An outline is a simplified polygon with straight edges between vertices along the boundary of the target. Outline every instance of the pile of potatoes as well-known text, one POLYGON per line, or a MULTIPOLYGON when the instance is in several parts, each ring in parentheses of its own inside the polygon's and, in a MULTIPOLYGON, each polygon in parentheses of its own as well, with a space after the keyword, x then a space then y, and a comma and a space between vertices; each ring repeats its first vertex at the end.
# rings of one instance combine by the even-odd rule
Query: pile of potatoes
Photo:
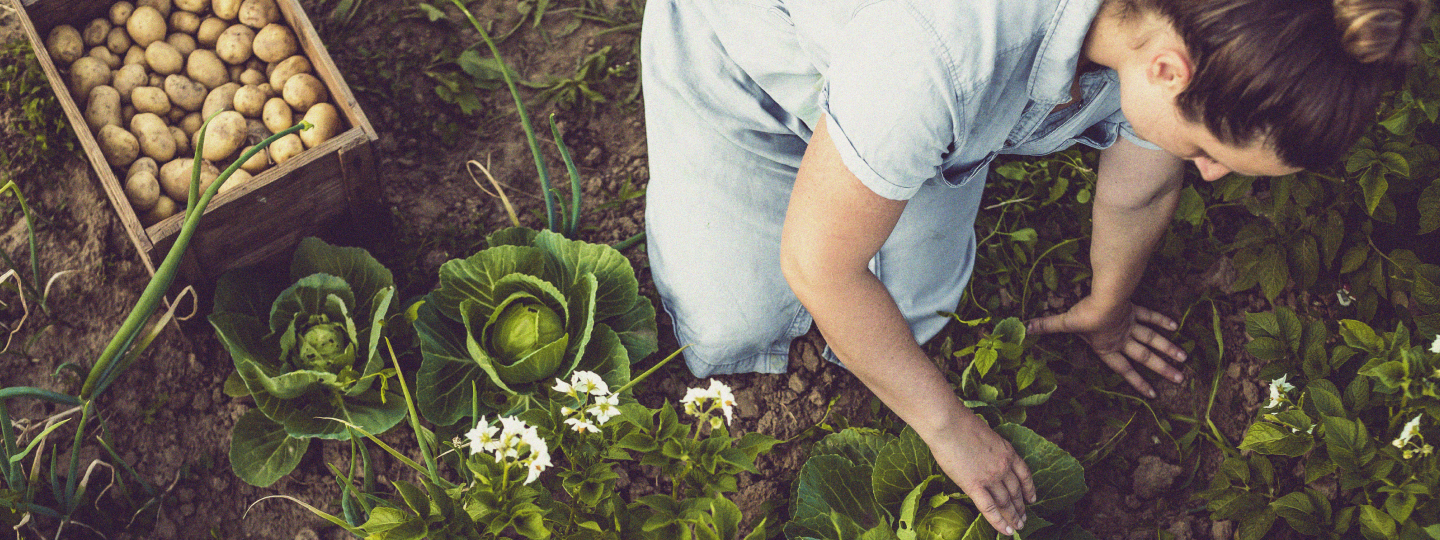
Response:
POLYGON ((220 175, 216 162, 226 167, 250 147, 273 134, 288 128, 303 118, 316 127, 281 138, 243 164, 222 187, 222 192, 239 185, 274 164, 282 163, 338 134, 343 128, 338 109, 328 101, 328 91, 301 50, 294 32, 284 24, 276 0, 172 0, 115 1, 106 18, 97 18, 80 30, 66 24, 50 31, 45 45, 56 66, 67 67, 70 89, 110 166, 125 173, 124 189, 136 213, 147 227, 174 214, 187 201, 196 136, 205 118, 223 110, 209 125, 202 154, 201 190, 220 175))

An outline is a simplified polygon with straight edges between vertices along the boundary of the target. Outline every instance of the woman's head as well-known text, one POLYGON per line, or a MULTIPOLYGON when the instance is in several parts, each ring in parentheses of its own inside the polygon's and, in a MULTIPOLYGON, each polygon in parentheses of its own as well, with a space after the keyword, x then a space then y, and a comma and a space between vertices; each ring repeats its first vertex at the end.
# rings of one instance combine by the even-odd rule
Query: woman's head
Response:
POLYGON ((1204 126, 1219 142, 1236 147, 1266 146, 1285 163, 1305 169, 1322 168, 1334 162, 1375 121, 1374 114, 1383 91, 1416 50, 1419 30, 1429 11, 1428 0, 1337 0, 1332 4, 1323 0, 1129 0, 1129 6, 1157 14, 1171 24, 1188 54, 1188 82, 1174 99, 1183 120, 1204 126))

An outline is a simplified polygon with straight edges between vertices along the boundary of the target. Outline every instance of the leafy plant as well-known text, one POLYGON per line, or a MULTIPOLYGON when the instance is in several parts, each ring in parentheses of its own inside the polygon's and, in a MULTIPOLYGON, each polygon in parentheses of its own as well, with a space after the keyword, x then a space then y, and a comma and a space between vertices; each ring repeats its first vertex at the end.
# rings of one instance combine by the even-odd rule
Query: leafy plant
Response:
POLYGON ((315 238, 305 238, 297 248, 291 264, 289 286, 264 279, 253 271, 240 270, 224 274, 217 285, 214 313, 208 318, 235 363, 236 373, 226 387, 234 394, 251 396, 258 407, 242 416, 233 429, 230 456, 232 468, 241 479, 258 486, 269 486, 295 468, 312 438, 349 439, 348 425, 331 418, 338 418, 376 434, 390 429, 404 417, 405 407, 397 394, 386 386, 394 371, 386 368, 378 350, 395 291, 391 273, 362 249, 335 247, 315 238))
POLYGON ((13 111, 14 115, 4 114, 5 128, 0 133, 0 184, 32 167, 66 153, 73 153, 78 149, 77 141, 66 123, 64 114, 28 41, 21 38, 0 45, 0 111, 13 111))
MULTIPOLYGON (((783 530, 790 540, 911 539, 921 540, 1002 538, 937 467, 922 439, 908 426, 897 437, 870 429, 852 428, 827 436, 814 446, 796 481, 791 520, 783 530)), ((1009 441, 1031 469, 1038 499, 1028 507, 1027 526, 1021 533, 1026 538, 1094 538, 1089 533, 1071 523, 1070 509, 1087 492, 1082 465, 1063 450, 1021 425, 1004 423, 995 430, 1009 441)))
MULTIPOLYGON (((1358 371, 1310 379, 1298 396, 1285 375, 1271 381, 1268 398, 1258 420, 1250 426, 1239 448, 1256 452, 1246 459, 1236 455, 1227 460, 1201 497, 1207 499, 1214 518, 1240 520, 1240 539, 1264 538, 1280 519, 1291 529, 1308 536, 1331 538, 1431 538, 1440 533, 1440 502, 1432 488, 1440 483, 1440 459, 1428 441, 1440 436, 1440 338, 1428 344, 1414 344, 1405 325, 1382 336, 1362 321, 1342 320, 1337 329, 1343 341, 1328 354, 1308 352, 1302 361, 1307 365, 1328 358, 1333 366, 1353 359, 1364 360, 1358 371), (1297 471, 1293 477, 1275 471, 1297 471)), ((1278 314, 1274 317, 1251 317, 1259 328, 1274 320, 1281 336, 1306 335, 1294 329, 1294 314, 1278 314)), ((1315 330, 1326 330, 1323 322, 1315 330)))
POLYGON ((484 412, 526 408, 540 392, 543 381, 566 377, 578 370, 599 372, 607 383, 620 388, 630 379, 630 365, 658 350, 654 306, 639 293, 638 283, 628 260, 612 247, 566 239, 557 232, 509 228, 486 237, 490 247, 468 258, 449 261, 440 268, 440 282, 419 307, 415 324, 424 358, 418 377, 420 409, 430 421, 447 426, 470 414, 472 401, 484 412))
MULTIPOLYGON (((958 373, 950 372, 949 377, 968 407, 992 418, 1017 423, 1025 422, 1027 408, 1040 405, 1048 401, 1057 388, 1055 377, 1041 353, 1027 355, 1026 328, 1018 318, 1011 317, 998 322, 991 333, 979 338, 974 344, 947 355, 958 359, 971 358, 958 373)), ((959 321, 967 326, 975 326, 989 321, 982 319, 973 321, 959 321)), ((945 354, 952 347, 947 341, 940 349, 945 354)))

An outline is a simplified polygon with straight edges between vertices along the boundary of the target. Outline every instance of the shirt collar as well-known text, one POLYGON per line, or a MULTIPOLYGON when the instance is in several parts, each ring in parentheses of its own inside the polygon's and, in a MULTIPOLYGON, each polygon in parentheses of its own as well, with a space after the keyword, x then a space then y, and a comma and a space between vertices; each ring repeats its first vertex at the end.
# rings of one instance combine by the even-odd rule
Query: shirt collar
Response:
POLYGON ((1046 30, 1044 38, 1039 47, 1029 79, 1028 93, 1031 100, 1042 103, 1062 103, 1070 99, 1070 90, 1081 55, 1086 36, 1099 10, 1102 0, 1061 0, 1046 30))

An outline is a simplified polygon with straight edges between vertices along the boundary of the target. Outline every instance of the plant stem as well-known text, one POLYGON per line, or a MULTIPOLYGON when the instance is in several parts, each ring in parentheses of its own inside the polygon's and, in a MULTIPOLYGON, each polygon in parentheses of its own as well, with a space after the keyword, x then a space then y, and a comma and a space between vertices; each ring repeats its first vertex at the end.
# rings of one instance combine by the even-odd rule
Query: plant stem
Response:
POLYGON ((646 233, 642 231, 624 240, 613 245, 612 247, 618 251, 622 251, 639 243, 645 239, 646 233))
POLYGON ((531 149, 541 186, 546 209, 547 227, 553 231, 560 232, 557 227, 554 197, 551 191, 550 179, 531 123, 515 82, 497 47, 479 22, 460 0, 450 0, 454 5, 461 10, 489 48, 500 69, 503 78, 517 107, 518 112, 527 141, 531 149))
POLYGON ((553 137, 561 155, 571 181, 571 215, 567 225, 566 238, 575 239, 577 232, 581 206, 581 178, 567 146, 563 141, 554 119, 554 113, 549 116, 549 122, 553 137))
MULTIPOLYGON (((11 180, 0 186, 0 193, 10 191, 19 203, 26 222, 28 236, 30 256, 30 268, 33 275, 33 283, 29 284, 32 294, 39 298, 39 303, 43 312, 48 313, 48 309, 45 296, 40 284, 40 269, 38 261, 37 241, 35 235, 33 219, 29 208, 17 185, 11 180)), ((14 266, 6 252, 5 257, 7 264, 14 266)))
POLYGON ((398 359, 388 338, 385 338, 387 348, 390 352, 392 363, 396 371, 397 378, 405 399, 412 429, 415 433, 419 447, 429 475, 432 482, 439 483, 438 468, 432 453, 423 436, 422 427, 419 423, 419 416, 414 404, 414 399, 409 391, 399 364, 398 359))
POLYGON ((633 379, 612 393, 618 395, 629 389, 655 372, 680 354, 688 345, 678 349, 637 377, 633 379))

